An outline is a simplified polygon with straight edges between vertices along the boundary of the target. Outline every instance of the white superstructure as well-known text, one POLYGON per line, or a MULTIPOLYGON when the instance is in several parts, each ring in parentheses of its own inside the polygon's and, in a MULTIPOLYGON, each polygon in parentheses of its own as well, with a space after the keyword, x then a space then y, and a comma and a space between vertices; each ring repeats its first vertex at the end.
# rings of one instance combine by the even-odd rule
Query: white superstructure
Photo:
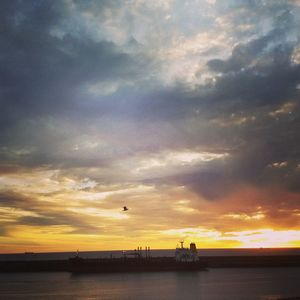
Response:
POLYGON ((196 245, 195 243, 191 243, 190 246, 190 248, 184 248, 183 246, 183 242, 179 242, 181 243, 181 247, 180 248, 176 248, 175 253, 175 259, 176 261, 187 262, 191 262, 196 261, 198 260, 198 256, 197 252, 196 245))

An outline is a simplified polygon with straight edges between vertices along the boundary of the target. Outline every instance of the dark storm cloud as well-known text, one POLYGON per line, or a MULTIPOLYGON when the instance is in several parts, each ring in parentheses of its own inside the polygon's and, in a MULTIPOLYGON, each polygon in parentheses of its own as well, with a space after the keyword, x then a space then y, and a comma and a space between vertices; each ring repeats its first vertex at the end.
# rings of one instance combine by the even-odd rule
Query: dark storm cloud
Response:
MULTIPOLYGON (((300 127, 299 108, 275 118, 270 116, 268 112, 272 111, 289 99, 296 99, 297 92, 290 87, 290 82, 282 79, 282 89, 280 89, 280 82, 272 81, 270 77, 277 76, 271 73, 268 79, 262 79, 269 81, 269 87, 273 90, 272 83, 275 89, 279 89, 276 99, 269 99, 270 94, 266 92, 264 98, 261 94, 259 79, 258 85, 254 85, 251 91, 253 97, 259 97, 260 101, 255 101, 235 91, 233 98, 219 99, 214 98, 216 111, 210 112, 213 117, 223 117, 230 122, 232 113, 242 118, 246 115, 255 116, 254 120, 249 122, 217 126, 208 131, 213 135, 204 140, 196 136, 194 141, 189 141, 191 146, 197 139, 203 142, 202 147, 208 146, 219 150, 223 148, 230 156, 225 164, 211 164, 208 170, 202 170, 201 166, 199 170, 166 179, 169 183, 185 186, 209 199, 221 198, 243 183, 259 186, 268 185, 280 186, 295 191, 299 191, 299 185, 300 175, 299 168, 300 156, 299 135, 300 127), (221 102, 219 112, 216 104, 221 102), (277 165, 283 162, 282 167, 277 165)), ((216 87, 221 89, 215 91, 215 96, 226 93, 225 88, 235 83, 241 85, 236 88, 241 89, 249 84, 241 81, 237 75, 237 79, 220 88, 217 83, 216 87)), ((286 68, 293 74, 293 69, 286 68)))
MULTIPOLYGON (((80 92, 85 85, 108 81, 133 78, 138 76, 138 70, 144 62, 139 63, 132 57, 124 53, 112 42, 104 40, 98 41, 93 40, 91 36, 76 31, 76 24, 60 36, 54 33, 57 28, 64 32, 64 23, 68 21, 72 26, 72 21, 69 17, 69 10, 63 1, 1 1, 0 5, 1 17, 1 35, 0 39, 1 53, 0 63, 1 67, 0 76, 1 80, 0 87, 0 126, 1 130, 0 145, 0 151, 1 161, 8 167, 15 163, 31 166, 59 164, 64 161, 55 145, 62 144, 64 140, 74 132, 61 132, 57 129, 61 120, 69 122, 74 131, 80 126, 82 120, 94 119, 102 116, 108 111, 114 111, 113 105, 102 102, 95 106, 95 104, 88 105, 89 95, 80 92), (31 148, 29 152, 20 155, 15 153, 15 149, 31 148)), ((113 7, 113 3, 79 1, 76 6, 91 10, 95 5, 101 11, 106 7, 113 7)), ((88 158, 83 164, 89 166, 88 158)), ((78 164, 78 159, 69 164, 78 164)))
POLYGON ((273 111, 279 106, 290 101, 298 102, 299 94, 297 87, 300 80, 300 66, 293 64, 291 56, 294 48, 298 46, 298 40, 288 41, 287 36, 291 27, 295 27, 297 23, 291 20, 291 13, 284 11, 280 16, 280 22, 274 23, 278 25, 269 34, 244 44, 237 45, 233 50, 231 57, 227 60, 212 60, 207 63, 214 71, 222 73, 209 97, 210 101, 221 104, 222 112, 217 109, 216 116, 223 114, 229 116, 233 114, 247 115, 253 113, 257 120, 231 129, 230 134, 239 136, 243 143, 238 148, 228 169, 228 174, 235 181, 241 180, 256 184, 266 183, 276 185, 283 185, 288 188, 297 189, 295 182, 300 178, 297 169, 300 150, 298 141, 300 125, 298 108, 283 115, 272 119, 266 112, 273 111), (278 162, 288 162, 288 167, 279 174, 277 169, 265 171, 271 163, 278 162), (266 111, 263 117, 262 111, 266 111))
POLYGON ((282 102, 287 100, 291 97, 296 96, 298 92, 296 88, 299 81, 300 73, 300 67, 291 65, 291 54, 293 49, 293 45, 279 45, 267 53, 263 49, 269 45, 268 43, 263 47, 258 47, 254 52, 251 45, 260 42, 256 40, 247 45, 239 45, 234 48, 231 58, 227 61, 213 60, 208 62, 209 66, 215 71, 222 72, 223 76, 217 81, 215 88, 212 94, 211 100, 222 101, 235 100, 236 104, 241 103, 241 108, 245 108, 257 105, 270 105, 282 102))
MULTIPOLYGON (((291 62, 292 52, 299 44, 296 28, 298 28, 297 7, 280 1, 218 1, 215 7, 225 14, 231 13, 231 27, 235 28, 246 23, 252 25, 261 24, 265 19, 271 24, 261 29, 255 26, 247 33, 248 39, 236 45, 227 59, 217 57, 207 62, 210 71, 216 75, 215 82, 192 89, 179 80, 168 86, 152 78, 130 85, 110 95, 92 96, 82 92, 84 85, 121 80, 138 79, 141 74, 149 71, 146 56, 130 55, 111 41, 105 40, 96 41, 79 26, 73 28, 68 7, 59 1, 1 1, 2 22, 1 49, 1 100, 0 125, 2 130, 0 156, 6 170, 13 170, 13 164, 35 167, 47 165, 64 168, 70 167, 106 167, 115 160, 129 157, 139 152, 146 156, 156 151, 190 150, 195 151, 201 150, 222 153, 227 152, 231 155, 226 165, 213 164, 204 171, 200 169, 171 178, 160 179, 163 183, 182 184, 209 198, 217 198, 233 188, 238 181, 254 184, 281 184, 288 188, 297 189, 297 184, 300 149, 298 143, 300 128, 298 107, 291 113, 274 118, 269 114, 288 101, 299 102, 300 66, 291 62), (74 138, 78 135, 91 137, 97 130, 112 135, 117 146, 126 148, 123 154, 121 150, 110 155, 104 155, 103 146, 96 146, 92 150, 70 151, 75 144, 74 138), (268 166, 274 163, 288 161, 288 168, 279 170, 268 166), (253 117, 251 122, 232 122, 233 115, 241 118, 253 117), (124 128, 123 121, 133 124, 127 132, 124 128), (99 120, 104 116, 112 121, 103 124, 99 120), (195 120, 191 127, 185 128, 191 119, 195 120), (217 122, 221 119, 225 126, 217 122)), ((104 12, 107 7, 117 13, 119 1, 74 1, 75 9, 94 14, 101 18, 107 18, 104 12)), ((238 30, 232 35, 242 35, 238 30)))
POLYGON ((57 27, 63 26, 64 18, 68 18, 68 11, 62 1, 2 1, 1 6, 2 18, 1 51, 1 102, 2 106, 1 115, 2 127, 7 127, 20 120, 20 119, 59 113, 66 116, 76 113, 81 106, 78 102, 85 99, 78 99, 79 87, 85 84, 119 78, 135 76, 135 63, 132 58, 125 54, 114 44, 108 41, 96 41, 86 35, 82 35, 69 31, 61 37, 56 36, 52 31, 57 27))
POLYGON ((297 18, 298 6, 282 1, 254 1, 230 1, 230 6, 235 12, 232 22, 233 27, 244 23, 254 25, 262 21, 268 21, 270 29, 264 34, 257 37, 252 35, 249 42, 240 43, 235 46, 230 57, 225 60, 219 59, 215 59, 208 61, 208 66, 214 71, 223 75, 218 78, 215 88, 209 100, 218 102, 227 101, 230 108, 230 102, 235 104, 235 110, 244 109, 257 105, 267 105, 271 106, 279 102, 286 101, 291 97, 296 96, 299 92, 295 90, 299 81, 300 71, 299 65, 296 66, 291 64, 291 55, 293 51, 299 44, 299 37, 297 31, 299 24, 299 19, 297 18), (241 17, 248 15, 245 19, 241 17))
MULTIPOLYGON (((163 115, 176 123, 175 119, 186 118, 196 110, 200 111, 199 118, 215 120, 223 117, 226 126, 208 126, 207 130, 212 135, 205 139, 201 139, 202 132, 190 136, 193 140, 183 139, 192 148, 198 145, 229 151, 230 157, 226 166, 213 164, 209 170, 201 170, 165 178, 165 182, 185 186, 209 199, 216 199, 225 195, 243 183, 258 185, 276 185, 289 189, 299 191, 299 175, 300 147, 298 142, 300 137, 299 99, 300 65, 292 63, 292 54, 295 48, 300 46, 298 38, 290 38, 290 32, 295 30, 299 24, 290 11, 291 6, 276 3, 268 6, 267 12, 269 16, 275 15, 274 27, 267 34, 251 40, 247 43, 241 43, 235 46, 230 57, 226 60, 216 59, 207 62, 212 71, 219 73, 214 85, 210 87, 200 87, 198 92, 186 93, 186 97, 176 92, 174 97, 166 97, 164 105, 157 104, 154 111, 166 112, 170 115, 163 115), (290 101, 296 102, 296 108, 277 117, 272 117, 270 113, 290 101), (281 169, 269 167, 275 162, 286 162, 287 166, 281 169), (230 123, 233 117, 242 120, 230 123), (247 122, 247 117, 251 118, 252 122, 247 122), (176 105, 170 105, 173 99, 176 105), (214 139, 214 145, 209 142, 214 139)), ((243 8, 248 8, 246 3, 243 8)), ((260 0, 255 2, 261 4, 260 0)))

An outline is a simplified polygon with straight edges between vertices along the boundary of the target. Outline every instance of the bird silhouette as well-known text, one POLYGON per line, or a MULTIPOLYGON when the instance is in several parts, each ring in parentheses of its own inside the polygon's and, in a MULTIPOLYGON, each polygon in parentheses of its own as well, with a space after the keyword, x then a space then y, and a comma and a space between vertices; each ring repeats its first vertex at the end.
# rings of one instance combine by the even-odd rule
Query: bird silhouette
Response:
POLYGON ((125 205, 123 208, 123 211, 127 211, 128 209, 125 205))

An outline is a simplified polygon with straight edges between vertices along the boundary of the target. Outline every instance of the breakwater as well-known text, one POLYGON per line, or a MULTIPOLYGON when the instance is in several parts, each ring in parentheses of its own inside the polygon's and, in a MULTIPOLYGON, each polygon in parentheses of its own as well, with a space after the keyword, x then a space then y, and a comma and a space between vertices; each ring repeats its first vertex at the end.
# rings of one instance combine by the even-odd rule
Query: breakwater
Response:
POLYGON ((164 271, 197 271, 212 268, 244 268, 267 267, 300 267, 300 255, 287 256, 281 255, 279 256, 216 256, 200 257, 198 262, 176 262, 174 258, 168 257, 162 257, 143 259, 128 258, 126 259, 121 258, 91 259, 70 259, 64 260, 14 261, 0 261, 0 272, 71 272, 75 273, 96 272, 102 273, 117 272, 144 272, 153 271, 157 272, 164 271))

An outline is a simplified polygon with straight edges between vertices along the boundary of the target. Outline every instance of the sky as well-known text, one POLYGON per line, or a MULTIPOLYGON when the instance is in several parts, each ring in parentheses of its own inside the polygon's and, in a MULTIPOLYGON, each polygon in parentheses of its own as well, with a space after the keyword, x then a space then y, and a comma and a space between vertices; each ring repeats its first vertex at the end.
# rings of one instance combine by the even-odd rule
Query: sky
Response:
POLYGON ((120 250, 148 246, 152 248, 175 248, 179 241, 195 242, 198 248, 265 247, 300 247, 300 241, 300 24, 300 0, 55 0, 1 0, 0 8, 0 253, 32 251, 120 250), (122 206, 127 206, 129 210, 123 213, 122 206))

